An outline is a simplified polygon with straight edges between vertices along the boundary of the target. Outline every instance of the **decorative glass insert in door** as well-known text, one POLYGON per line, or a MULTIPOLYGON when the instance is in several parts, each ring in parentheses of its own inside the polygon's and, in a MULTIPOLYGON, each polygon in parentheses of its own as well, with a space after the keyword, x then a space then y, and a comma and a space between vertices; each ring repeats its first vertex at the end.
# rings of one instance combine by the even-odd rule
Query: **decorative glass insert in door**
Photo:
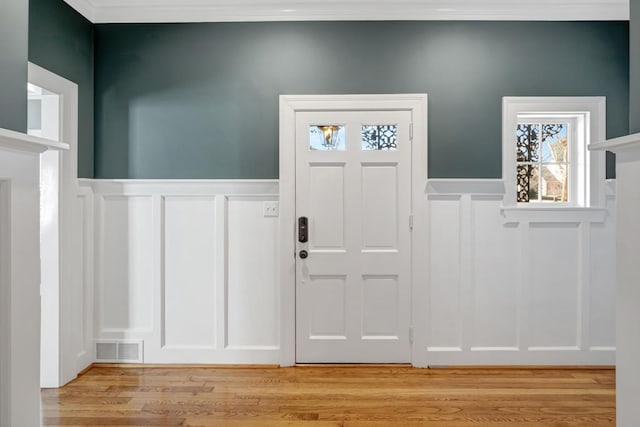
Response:
POLYGON ((516 128, 517 184, 517 203, 542 202, 569 202, 569 184, 568 180, 570 164, 569 154, 568 123, 519 123, 516 128))
POLYGON ((328 124, 326 125, 311 125, 309 128, 309 146, 311 150, 330 151, 345 151, 346 147, 345 134, 345 125, 338 125, 328 124))
POLYGON ((362 150, 368 151, 391 150, 397 150, 397 125, 363 125, 361 132, 362 150))

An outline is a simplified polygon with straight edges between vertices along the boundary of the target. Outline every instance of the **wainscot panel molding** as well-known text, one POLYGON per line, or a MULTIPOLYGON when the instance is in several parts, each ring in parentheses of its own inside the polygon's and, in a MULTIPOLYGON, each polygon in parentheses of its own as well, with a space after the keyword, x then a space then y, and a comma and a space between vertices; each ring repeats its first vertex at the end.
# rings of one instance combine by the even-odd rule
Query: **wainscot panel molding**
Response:
POLYGON ((81 279, 80 294, 74 296, 74 307, 79 307, 79 323, 77 333, 73 338, 73 350, 79 360, 77 366, 88 366, 94 362, 95 356, 94 333, 94 267, 95 255, 94 204, 93 191, 86 181, 80 179, 77 192, 79 239, 81 248, 79 252, 80 259, 77 264, 81 269, 80 274, 81 279))
MULTIPOLYGON (((142 342, 144 363, 238 363, 279 364, 282 360, 280 306, 278 218, 264 216, 264 202, 278 201, 278 180, 83 180, 85 245, 95 244, 95 266, 85 266, 85 275, 95 271, 94 339, 103 342, 142 342)), ((422 220, 430 230, 424 260, 428 260, 426 331, 423 359, 430 365, 512 365, 613 364, 615 360, 615 184, 607 182, 606 208, 587 211, 563 210, 558 214, 528 208, 526 216, 506 219, 503 207, 504 183, 500 180, 429 180, 424 188, 428 208, 422 220)))
POLYGON ((427 183, 429 242, 428 326, 427 348, 429 365, 524 364, 560 365, 567 364, 615 364, 615 187, 611 182, 606 185, 606 209, 576 208, 543 209, 534 207, 505 209, 503 205, 504 183, 500 180, 451 180, 435 179, 427 183))
POLYGON ((280 361, 277 217, 264 216, 264 203, 278 201, 278 182, 270 180, 83 180, 83 185, 92 187, 95 207, 96 258, 95 339, 99 341, 142 341, 143 363, 241 363, 274 364, 280 361))

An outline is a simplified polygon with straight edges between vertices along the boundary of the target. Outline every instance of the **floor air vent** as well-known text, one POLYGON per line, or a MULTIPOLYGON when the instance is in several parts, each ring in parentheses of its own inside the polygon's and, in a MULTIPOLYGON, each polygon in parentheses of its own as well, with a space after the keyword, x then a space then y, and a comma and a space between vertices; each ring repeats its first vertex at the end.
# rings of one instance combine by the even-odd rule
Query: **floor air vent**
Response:
POLYGON ((114 340, 110 341, 102 340, 97 342, 96 343, 96 362, 111 363, 143 363, 143 341, 120 341, 114 340))

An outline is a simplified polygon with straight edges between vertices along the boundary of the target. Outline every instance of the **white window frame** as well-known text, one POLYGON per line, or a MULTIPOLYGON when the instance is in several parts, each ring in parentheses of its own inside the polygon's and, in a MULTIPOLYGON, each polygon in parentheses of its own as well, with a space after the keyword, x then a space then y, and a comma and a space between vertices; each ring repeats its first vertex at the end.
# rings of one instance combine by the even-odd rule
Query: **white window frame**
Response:
POLYGON ((522 209, 550 209, 604 207, 605 176, 605 153, 588 151, 588 144, 606 140, 606 97, 503 97, 503 128, 502 145, 503 164, 502 175, 505 185, 504 206, 522 209), (517 203, 516 151, 515 134, 517 123, 523 121, 548 119, 552 116, 575 125, 575 142, 569 151, 575 167, 570 177, 570 199, 568 203, 557 202, 543 203, 517 203))

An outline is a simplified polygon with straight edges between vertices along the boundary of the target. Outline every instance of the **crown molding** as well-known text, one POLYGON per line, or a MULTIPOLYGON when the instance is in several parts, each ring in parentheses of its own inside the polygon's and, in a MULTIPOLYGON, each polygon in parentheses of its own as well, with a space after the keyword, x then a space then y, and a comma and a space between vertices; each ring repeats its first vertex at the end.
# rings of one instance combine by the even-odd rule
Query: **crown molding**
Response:
POLYGON ((209 22, 313 21, 372 21, 417 20, 536 21, 612 21, 629 19, 629 0, 465 0, 317 0, 313 1, 293 0, 189 0, 64 0, 72 7, 92 22, 98 23, 209 22))
POLYGON ((97 8, 96 6, 92 4, 89 0, 64 0, 65 2, 92 23, 95 23, 95 12, 97 8))

